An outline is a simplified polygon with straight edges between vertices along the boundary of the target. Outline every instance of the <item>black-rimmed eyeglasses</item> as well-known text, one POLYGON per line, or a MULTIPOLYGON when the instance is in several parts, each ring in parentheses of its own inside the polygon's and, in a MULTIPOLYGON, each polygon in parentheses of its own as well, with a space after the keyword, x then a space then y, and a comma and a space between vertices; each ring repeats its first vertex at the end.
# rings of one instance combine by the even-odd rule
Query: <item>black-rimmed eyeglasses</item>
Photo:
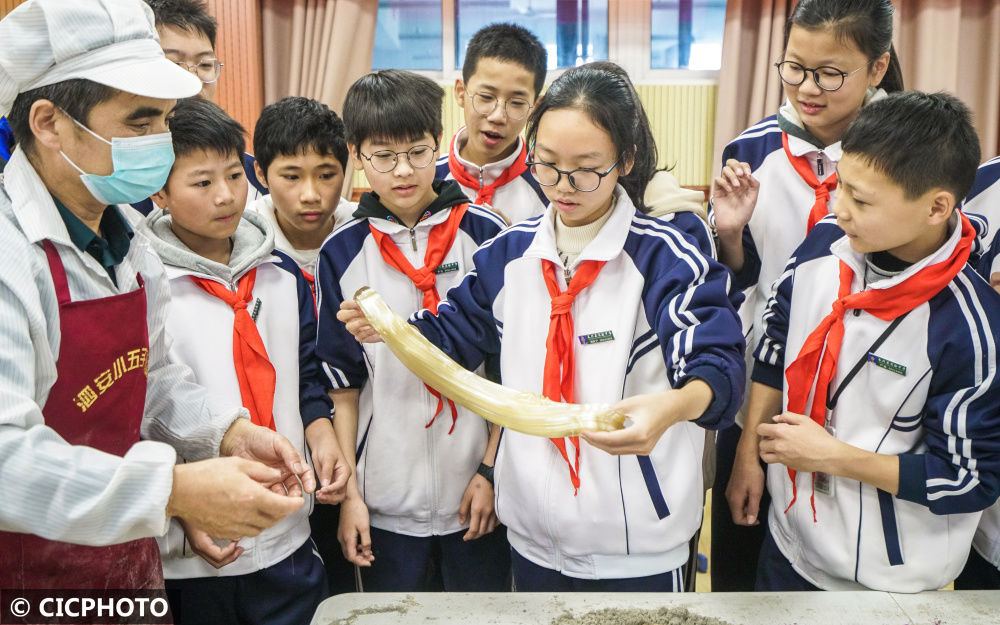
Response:
POLYGON ((419 145, 411 147, 408 151, 396 152, 389 150, 379 150, 367 156, 359 150, 360 156, 366 159, 377 172, 386 173, 393 171, 397 167, 399 155, 405 155, 410 166, 419 169, 425 168, 433 162, 438 146, 419 145))
POLYGON ((814 82, 820 89, 830 92, 839 90, 843 85, 847 77, 868 66, 869 62, 848 73, 832 66, 822 66, 814 68, 808 68, 794 61, 783 61, 775 64, 782 81, 791 86, 799 86, 804 82, 808 73, 812 73, 814 82))
POLYGON ((620 162, 621 154, 607 170, 601 172, 591 168, 580 168, 569 171, 561 170, 550 164, 536 161, 528 161, 527 165, 540 185, 549 187, 558 185, 562 175, 566 175, 572 187, 578 191, 585 192, 592 192, 599 187, 603 178, 610 174, 620 162))

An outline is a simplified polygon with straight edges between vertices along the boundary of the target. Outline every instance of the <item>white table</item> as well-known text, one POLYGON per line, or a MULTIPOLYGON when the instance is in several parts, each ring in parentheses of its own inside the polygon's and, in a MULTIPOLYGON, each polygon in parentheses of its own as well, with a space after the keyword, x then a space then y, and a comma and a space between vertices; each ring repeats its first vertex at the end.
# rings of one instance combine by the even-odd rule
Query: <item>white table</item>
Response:
POLYGON ((469 593, 354 593, 335 596, 321 603, 311 625, 395 625, 401 623, 426 623, 434 625, 547 625, 567 611, 576 616, 604 608, 653 610, 665 607, 686 608, 693 613, 725 620, 734 625, 1000 625, 1000 591, 930 592, 910 595, 873 592, 732 593, 586 593, 564 594, 530 593, 475 594, 469 593))

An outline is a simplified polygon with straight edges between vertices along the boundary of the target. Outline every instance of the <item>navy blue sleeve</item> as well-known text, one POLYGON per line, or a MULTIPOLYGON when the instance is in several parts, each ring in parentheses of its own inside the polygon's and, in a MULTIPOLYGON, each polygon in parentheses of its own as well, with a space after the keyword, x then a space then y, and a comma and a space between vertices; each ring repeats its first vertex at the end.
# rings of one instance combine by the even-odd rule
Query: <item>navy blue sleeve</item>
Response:
POLYGON ((14 148, 14 138, 12 130, 6 117, 0 117, 0 157, 4 162, 9 161, 12 152, 14 148))
POLYGON ((708 410, 694 422, 708 429, 721 429, 731 424, 742 401, 745 380, 744 339, 739 319, 729 297, 730 274, 727 268, 702 254, 695 240, 670 226, 645 228, 635 225, 624 247, 646 279, 642 296, 648 324, 656 333, 672 388, 680 388, 693 379, 702 379, 713 390, 713 399, 708 410))
POLYGON ((275 250, 275 255, 281 258, 280 266, 294 275, 296 279, 300 326, 299 343, 299 397, 300 413, 304 428, 319 418, 329 418, 333 407, 332 402, 326 392, 326 385, 321 372, 321 366, 316 354, 316 306, 311 289, 299 268, 291 258, 275 250))
MULTIPOLYGON (((475 370, 488 356, 500 354, 501 327, 492 312, 493 302, 500 288, 490 291, 489 286, 492 281, 488 276, 484 279, 480 277, 479 271, 489 272, 495 255, 490 253, 490 247, 476 251, 473 257, 473 268, 460 283, 448 291, 446 298, 439 306, 436 316, 426 309, 416 312, 409 321, 431 342, 466 369, 475 370)), ((503 265, 499 265, 501 275, 503 265)))
POLYGON ((251 155, 245 152, 242 159, 245 174, 249 185, 256 189, 261 195, 269 195, 269 189, 260 182, 256 175, 255 162, 255 158, 251 155))
POLYGON ((315 279, 317 307, 316 353, 321 363, 328 387, 333 389, 360 388, 368 378, 363 347, 346 329, 344 324, 335 317, 345 296, 341 291, 340 279, 352 260, 359 254, 364 239, 369 233, 366 220, 353 225, 346 225, 334 233, 321 248, 315 279))
POLYGON ((1000 336, 997 325, 1000 320, 1000 297, 967 267, 947 288, 930 301, 931 311, 927 342, 932 374, 928 396, 921 418, 925 448, 900 456, 898 497, 925 505, 935 514, 948 514, 980 511, 992 505, 1000 494, 1000 373, 998 367, 1000 336))

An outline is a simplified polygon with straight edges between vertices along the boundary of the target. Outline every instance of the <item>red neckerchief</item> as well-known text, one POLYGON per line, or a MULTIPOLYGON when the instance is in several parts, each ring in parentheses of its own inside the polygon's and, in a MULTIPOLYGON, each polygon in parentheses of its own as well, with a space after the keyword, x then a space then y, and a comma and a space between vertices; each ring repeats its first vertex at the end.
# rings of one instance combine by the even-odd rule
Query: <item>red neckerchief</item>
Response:
POLYGON ((250 411, 252 423, 275 430, 273 407, 276 379, 274 367, 270 361, 255 321, 247 309, 252 299, 257 269, 253 268, 240 279, 236 293, 214 280, 190 276, 191 280, 199 287, 211 295, 220 299, 234 309, 233 344, 233 357, 243 405, 250 411))
POLYGON ((805 183, 815 191, 815 202, 810 211, 807 227, 807 233, 812 229, 814 225, 829 213, 828 205, 831 194, 837 187, 838 179, 835 172, 822 182, 819 181, 808 161, 804 156, 794 156, 789 149, 788 134, 782 131, 782 144, 787 157, 795 170, 805 183))
MULTIPOLYGON (((845 262, 840 262, 840 282, 837 299, 832 303, 832 310, 807 337, 795 360, 785 371, 788 399, 787 408, 789 412, 808 415, 816 424, 825 425, 829 386, 835 374, 844 332, 843 316, 847 310, 861 309, 885 321, 890 321, 928 301, 943 289, 966 265, 976 232, 965 215, 960 212, 961 238, 949 258, 941 262, 925 267, 898 284, 885 289, 872 289, 850 293, 854 272, 845 262), (806 413, 806 405, 810 392, 815 387, 812 405, 806 413)), ((796 471, 789 467, 788 472, 792 482, 793 495, 785 513, 796 502, 797 494, 795 481, 796 471)), ((815 489, 810 498, 815 523, 815 489)))
POLYGON ((480 186, 480 180, 468 172, 459 160, 456 147, 456 140, 460 132, 456 132, 451 142, 448 158, 449 169, 454 179, 464 186, 477 190, 477 196, 474 203, 478 205, 492 205, 493 195, 498 188, 517 178, 527 170, 527 145, 522 142, 522 149, 512 164, 502 172, 491 185, 480 186))
MULTIPOLYGON (((556 274, 556 265, 551 261, 542 259, 543 276, 551 299, 550 323, 546 343, 546 355, 544 364, 543 395, 554 402, 574 403, 574 327, 571 309, 575 297, 595 280, 606 261, 583 261, 570 281, 565 292, 560 292, 556 274)), ((580 461, 580 445, 578 436, 573 436, 569 439, 575 447, 575 462, 570 462, 564 438, 551 438, 568 466, 575 495, 580 487, 579 467, 580 461)))
MULTIPOLYGON (((440 298, 436 286, 436 276, 435 272, 451 248, 458 232, 460 223, 468 207, 468 202, 453 207, 449 216, 445 221, 432 227, 428 239, 428 243, 424 258, 424 265, 419 269, 414 268, 388 235, 369 224, 369 228, 383 258, 387 264, 406 275, 423 294, 423 307, 436 314, 440 298)), ((441 394, 429 386, 425 385, 428 390, 438 401, 434 416, 425 427, 430 427, 443 409, 444 399, 441 394)), ((452 416, 452 423, 449 434, 453 432, 457 418, 457 408, 449 398, 447 402, 452 416)))

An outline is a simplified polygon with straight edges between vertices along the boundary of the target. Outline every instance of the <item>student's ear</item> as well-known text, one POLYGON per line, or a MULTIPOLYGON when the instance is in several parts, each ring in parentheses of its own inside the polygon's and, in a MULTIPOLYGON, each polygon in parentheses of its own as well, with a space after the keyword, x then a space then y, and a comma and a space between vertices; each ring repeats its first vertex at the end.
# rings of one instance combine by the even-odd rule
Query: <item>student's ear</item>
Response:
POLYGON ((887 72, 889 65, 891 56, 888 50, 873 62, 869 74, 869 82, 870 86, 874 87, 879 85, 887 72))
POLYGON ((437 143, 438 147, 439 152, 442 147, 443 131, 438 136, 436 140, 436 145, 437 143))
POLYGON ((637 152, 637 146, 633 145, 631 152, 622 156, 622 161, 619 166, 621 171, 620 178, 629 174, 634 165, 636 152, 637 152))
POLYGON ((454 93, 454 97, 456 102, 458 106, 464 108, 465 87, 464 82, 460 77, 455 80, 454 93))
POLYGON ((73 122, 65 115, 60 113, 58 107, 50 101, 45 99, 39 99, 33 103, 29 112, 29 125, 36 143, 54 151, 60 151, 63 146, 62 134, 73 130, 66 125, 72 126, 73 122))
MULTIPOLYGON (((348 149, 354 168, 359 171, 364 171, 364 162, 360 155, 359 146, 352 144, 348 143, 348 149)), ((346 171, 345 174, 346 177, 346 171)))
POLYGON ((261 167, 259 162, 255 158, 254 167, 256 176, 258 180, 265 188, 269 188, 266 174, 261 167))
POLYGON ((165 188, 158 191, 151 196, 151 198, 158 208, 162 209, 166 209, 168 205, 167 194, 165 188))
POLYGON ((930 203, 928 213, 928 221, 929 225, 939 225, 947 222, 950 218, 956 207, 955 196, 949 191, 938 188, 929 192, 929 199, 930 203))

